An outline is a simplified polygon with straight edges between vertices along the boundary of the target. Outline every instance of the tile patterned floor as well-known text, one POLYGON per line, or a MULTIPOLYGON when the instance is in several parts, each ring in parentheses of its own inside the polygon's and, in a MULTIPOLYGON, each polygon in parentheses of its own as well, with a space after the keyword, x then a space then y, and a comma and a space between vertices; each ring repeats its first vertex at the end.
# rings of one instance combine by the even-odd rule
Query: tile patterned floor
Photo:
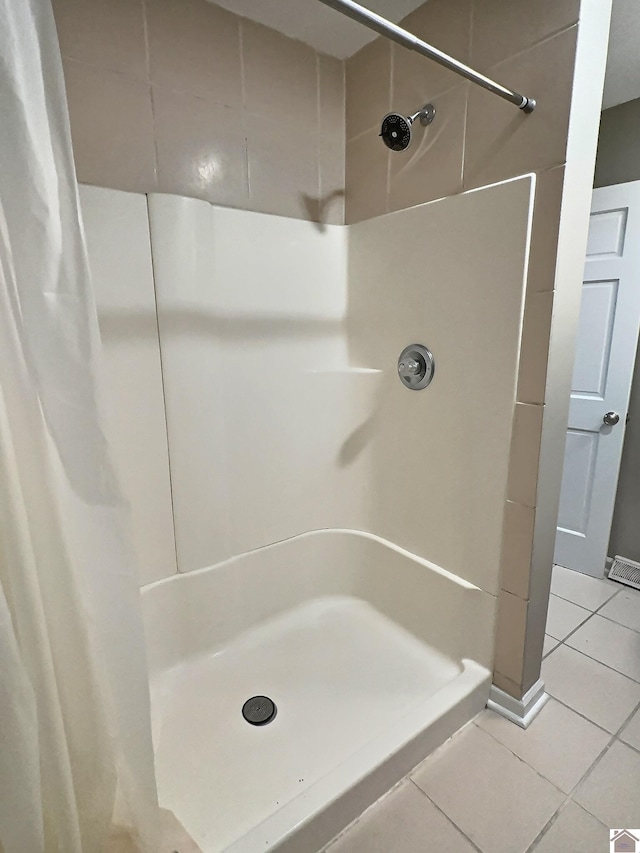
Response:
POLYGON ((479 853, 559 853, 563 851, 602 853, 608 849, 609 827, 640 827, 640 591, 555 567, 544 652, 543 675, 550 700, 526 732, 490 711, 484 711, 375 804, 325 849, 327 853, 479 853))

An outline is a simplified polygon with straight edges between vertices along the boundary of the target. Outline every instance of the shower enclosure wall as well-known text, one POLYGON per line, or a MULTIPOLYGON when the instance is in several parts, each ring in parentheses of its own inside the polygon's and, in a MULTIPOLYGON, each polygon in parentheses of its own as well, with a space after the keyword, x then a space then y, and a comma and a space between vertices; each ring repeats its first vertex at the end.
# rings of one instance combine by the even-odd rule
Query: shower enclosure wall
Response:
POLYGON ((113 402, 113 431, 140 561, 149 658, 160 804, 172 809, 204 850, 317 849, 484 705, 489 691, 501 542, 535 176, 527 176, 346 227, 216 207, 195 199, 80 188, 113 402), (423 343, 435 354, 436 378, 425 391, 408 391, 395 370, 399 353, 410 343, 423 343), (279 708, 271 724, 253 728, 241 717, 242 702, 256 694, 269 695, 279 708))

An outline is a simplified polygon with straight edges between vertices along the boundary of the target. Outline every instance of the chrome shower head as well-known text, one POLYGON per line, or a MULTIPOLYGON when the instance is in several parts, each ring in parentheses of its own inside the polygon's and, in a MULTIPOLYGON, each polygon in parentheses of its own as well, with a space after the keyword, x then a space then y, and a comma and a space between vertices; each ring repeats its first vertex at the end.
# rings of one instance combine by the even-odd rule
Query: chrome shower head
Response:
POLYGON ((403 151, 409 147, 412 137, 412 125, 417 118, 423 126, 429 125, 434 119, 436 110, 432 104, 426 104, 421 110, 410 116, 406 116, 396 113, 390 113, 383 117, 380 135, 388 148, 394 151, 403 151))

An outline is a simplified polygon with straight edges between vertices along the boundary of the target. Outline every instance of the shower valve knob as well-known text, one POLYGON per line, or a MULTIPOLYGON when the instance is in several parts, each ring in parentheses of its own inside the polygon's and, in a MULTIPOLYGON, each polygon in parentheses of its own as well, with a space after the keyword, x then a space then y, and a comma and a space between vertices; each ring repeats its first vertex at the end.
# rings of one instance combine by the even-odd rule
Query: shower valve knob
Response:
POLYGON ((412 390, 421 390, 429 385, 433 377, 435 367, 433 356, 427 348, 420 344, 412 344, 404 349, 400 355, 397 366, 399 378, 406 387, 412 390))
POLYGON ((421 365, 415 358, 405 358, 399 365, 399 371, 402 376, 411 377, 418 375, 421 370, 421 365))

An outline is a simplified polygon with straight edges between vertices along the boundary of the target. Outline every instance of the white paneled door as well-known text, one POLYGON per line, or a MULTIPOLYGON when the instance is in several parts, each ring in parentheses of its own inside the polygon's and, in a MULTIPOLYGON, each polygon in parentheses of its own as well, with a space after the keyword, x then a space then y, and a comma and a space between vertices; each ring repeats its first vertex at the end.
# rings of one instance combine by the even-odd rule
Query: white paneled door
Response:
POLYGON ((616 491, 640 321, 640 181, 594 189, 584 275, 580 320, 577 341, 555 552, 556 563, 596 577, 603 577, 616 491))

